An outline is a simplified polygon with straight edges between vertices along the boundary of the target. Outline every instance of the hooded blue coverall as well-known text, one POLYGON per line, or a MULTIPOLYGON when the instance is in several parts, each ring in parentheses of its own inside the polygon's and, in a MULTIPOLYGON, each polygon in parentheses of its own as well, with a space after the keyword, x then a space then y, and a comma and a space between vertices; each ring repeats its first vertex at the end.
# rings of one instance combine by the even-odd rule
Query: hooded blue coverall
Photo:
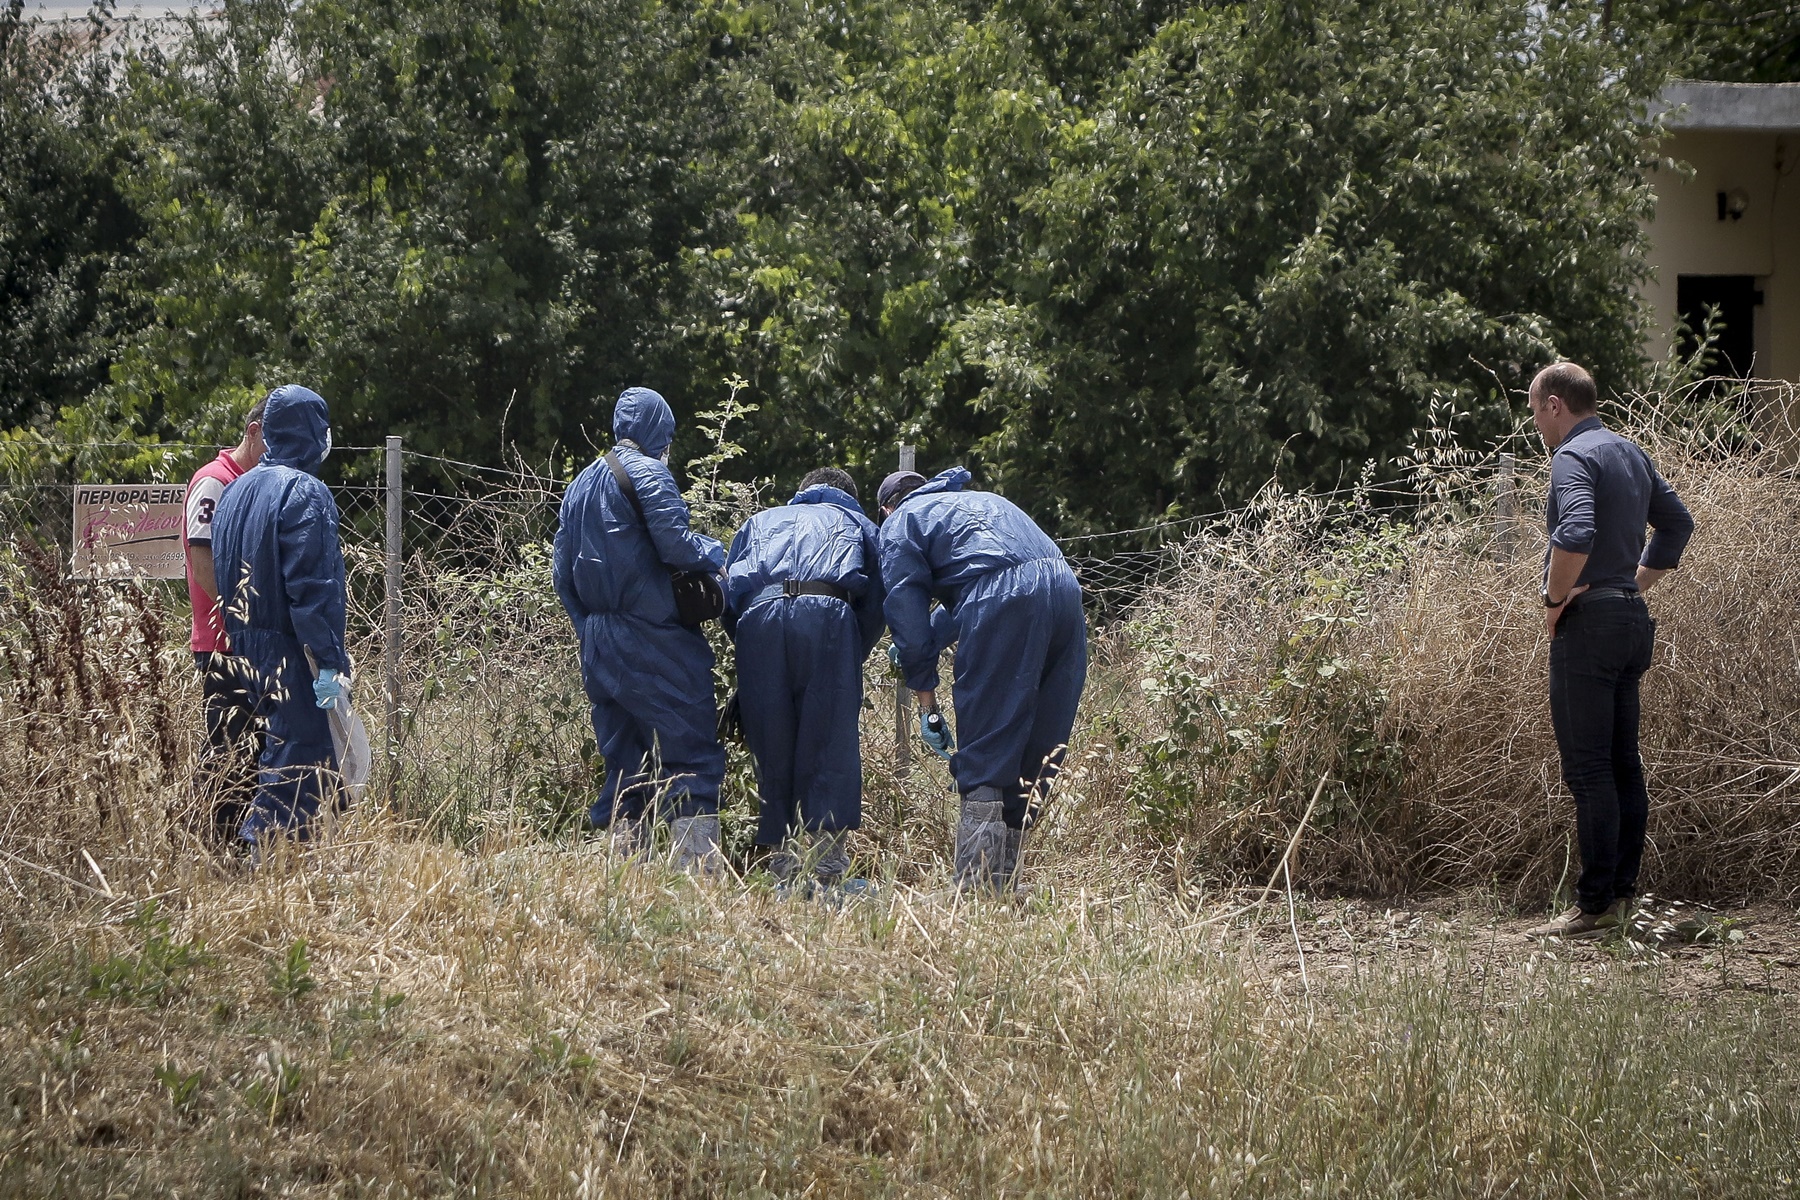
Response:
POLYGON ((954 622, 956 731, 960 745, 951 763, 958 790, 965 795, 983 786, 999 790, 1006 826, 1022 829, 1034 787, 1047 794, 1072 730, 1087 666, 1086 630, 1079 584, 1058 547, 1018 507, 994 493, 965 489, 971 473, 957 466, 943 472, 908 494, 880 527, 881 570, 887 591, 884 607, 907 686, 914 691, 937 689, 937 652, 950 638, 934 628, 930 600, 940 600, 954 622))
POLYGON ((717 737, 713 676, 714 655, 702 631, 679 624, 669 571, 719 571, 725 559, 722 545, 690 530, 688 509, 667 466, 658 460, 671 443, 676 421, 665 399, 647 388, 626 389, 613 413, 617 455, 633 484, 644 514, 643 521, 602 458, 585 469, 564 494, 554 548, 552 580, 579 637, 583 680, 598 748, 607 772, 589 819, 596 828, 607 828, 616 818, 637 821, 660 793, 657 815, 666 820, 715 814, 727 756, 717 737))
POLYGON ((304 648, 312 649, 318 668, 349 672, 345 648, 346 574, 339 539, 339 512, 331 491, 315 476, 329 449, 329 416, 326 400, 307 388, 290 384, 275 389, 267 399, 262 425, 267 451, 259 464, 226 487, 215 512, 213 547, 222 614, 231 645, 251 673, 245 684, 257 711, 268 722, 256 794, 237 836, 253 843, 264 832, 287 830, 303 834, 328 790, 335 790, 337 763, 327 712, 317 707, 304 648))
POLYGON ((834 487, 820 484, 797 493, 788 505, 755 513, 736 535, 727 558, 725 625, 736 641, 739 696, 745 737, 756 761, 761 805, 757 843, 779 846, 798 828, 813 833, 855 829, 862 823, 859 719, 862 703, 862 665, 884 629, 877 531, 854 497, 834 487), (848 592, 849 600, 827 595, 781 595, 778 590, 788 581, 832 584, 848 592))

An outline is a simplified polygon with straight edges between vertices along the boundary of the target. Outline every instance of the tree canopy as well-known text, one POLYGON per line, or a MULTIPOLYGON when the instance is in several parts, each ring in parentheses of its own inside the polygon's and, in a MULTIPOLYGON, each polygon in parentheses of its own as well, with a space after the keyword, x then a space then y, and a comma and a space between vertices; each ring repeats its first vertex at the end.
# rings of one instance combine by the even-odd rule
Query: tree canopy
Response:
POLYGON ((1268 478, 1323 484, 1401 453, 1435 401, 1480 433, 1508 428, 1521 374, 1561 353, 1623 387, 1641 378, 1639 301, 1655 127, 1645 108, 1675 61, 1660 9, 1605 23, 1599 8, 1501 0, 1337 0, 1182 4, 1159 0, 642 0, 235 0, 169 38, 119 36, 53 52, 14 5, 0 28, 5 189, 0 196, 0 298, 7 338, 0 423, 79 438, 225 435, 254 396, 290 378, 327 395, 344 442, 400 432, 421 449, 492 462, 507 448, 584 457, 609 440, 611 397, 633 382, 660 388, 683 416, 712 405, 731 375, 748 378, 756 411, 741 469, 789 483, 823 461, 875 475, 905 439, 929 466, 958 460, 1065 531, 1236 501, 1268 478))

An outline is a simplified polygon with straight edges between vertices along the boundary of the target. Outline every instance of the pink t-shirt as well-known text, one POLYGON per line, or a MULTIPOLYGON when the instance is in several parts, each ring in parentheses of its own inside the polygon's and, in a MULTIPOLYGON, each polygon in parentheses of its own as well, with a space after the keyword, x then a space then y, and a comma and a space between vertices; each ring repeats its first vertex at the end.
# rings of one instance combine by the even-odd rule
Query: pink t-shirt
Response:
POLYGON ((192 612, 191 649, 196 652, 229 651, 218 604, 202 590, 193 578, 191 548, 194 544, 210 546, 212 539, 212 525, 217 505, 225 487, 243 473, 227 449, 216 458, 199 469, 191 479, 186 496, 183 542, 188 564, 188 587, 192 612))

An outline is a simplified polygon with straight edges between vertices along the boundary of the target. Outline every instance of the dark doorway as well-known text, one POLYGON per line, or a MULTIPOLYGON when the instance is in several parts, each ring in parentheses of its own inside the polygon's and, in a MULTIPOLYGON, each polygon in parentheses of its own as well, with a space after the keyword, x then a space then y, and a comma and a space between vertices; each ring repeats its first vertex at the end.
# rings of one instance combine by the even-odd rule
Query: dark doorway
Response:
POLYGON ((1719 336, 1705 365, 1708 374, 1748 378, 1755 366, 1754 308, 1762 303, 1762 293, 1755 288, 1753 275, 1680 275, 1678 279, 1678 311, 1689 332, 1683 338, 1682 352, 1684 357, 1692 354, 1697 345, 1710 309, 1716 309, 1715 328, 1719 336))

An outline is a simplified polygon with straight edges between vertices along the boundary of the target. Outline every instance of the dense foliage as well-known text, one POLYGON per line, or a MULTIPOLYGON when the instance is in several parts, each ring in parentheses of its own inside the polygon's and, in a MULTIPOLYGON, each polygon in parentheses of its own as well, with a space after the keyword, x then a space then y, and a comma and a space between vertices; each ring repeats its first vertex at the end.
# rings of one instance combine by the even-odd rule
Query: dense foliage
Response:
POLYGON ((1678 45, 1685 53, 1684 72, 1696 78, 1742 82, 1800 82, 1800 3, 1795 0, 1666 0, 1657 15, 1666 20, 1678 45))
POLYGON ((120 299, 106 286, 114 256, 130 248, 140 228, 134 210, 122 200, 117 182, 123 165, 117 146, 112 60, 86 52, 96 28, 87 24, 39 34, 21 26, 22 0, 0 10, 0 429, 49 421, 64 406, 77 405, 103 381, 120 299))
POLYGON ((1433 400, 1457 410, 1470 432, 1497 431, 1513 419, 1505 387, 1554 353, 1580 357, 1620 386, 1639 378, 1637 301, 1654 127, 1644 109, 1668 71, 1660 20, 1604 22, 1599 8, 1505 0, 1321 0, 1183 5, 1172 0, 509 0, 478 6, 434 0, 229 0, 219 17, 156 36, 113 33, 92 55, 50 50, 14 6, 6 21, 0 301, 7 335, 0 422, 82 438, 222 435, 249 400, 277 379, 303 379, 333 400, 346 443, 398 431, 418 448, 491 461, 508 448, 583 458, 606 437, 611 395, 635 381, 662 388, 684 416, 715 401, 729 375, 744 375, 758 406, 743 469, 788 483, 820 459, 876 475, 908 439, 932 468, 958 459, 1062 529, 1103 525, 1240 498, 1276 471, 1292 483, 1328 483, 1399 452, 1433 400))

